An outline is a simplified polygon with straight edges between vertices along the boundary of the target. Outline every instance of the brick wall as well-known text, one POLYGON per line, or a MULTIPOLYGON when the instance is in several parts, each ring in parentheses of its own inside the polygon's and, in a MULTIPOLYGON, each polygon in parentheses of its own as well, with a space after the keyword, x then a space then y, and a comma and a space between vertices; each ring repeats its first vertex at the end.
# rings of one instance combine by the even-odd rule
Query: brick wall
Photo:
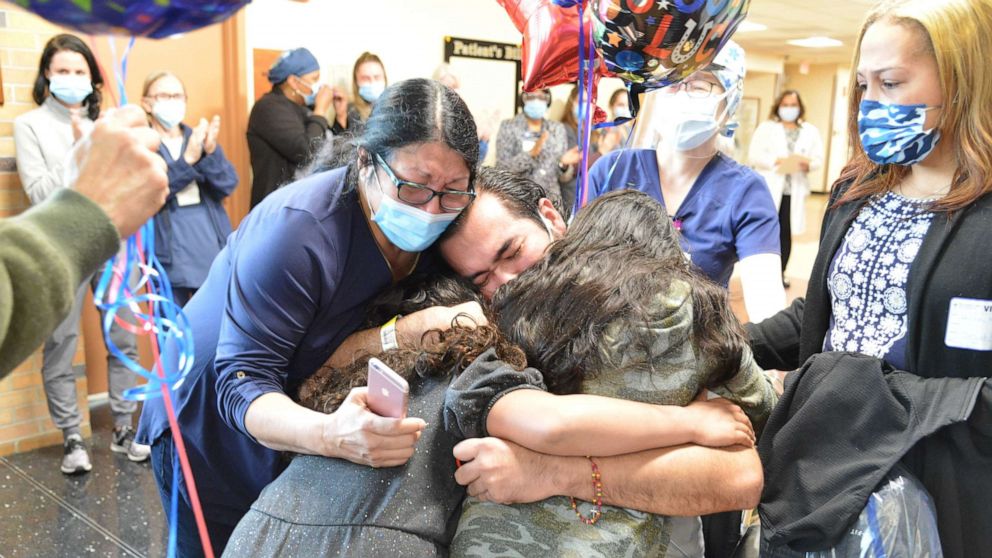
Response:
MULTIPOLYGON (((49 38, 63 30, 15 7, 4 5, 0 12, 0 73, 2 71, 4 104, 0 109, 0 218, 15 216, 29 207, 29 203, 17 176, 13 135, 13 121, 17 116, 37 107, 30 96, 42 47, 49 38)), ((41 371, 41 355, 39 350, 0 383, 0 456, 48 445, 61 443, 62 436, 50 420, 42 385, 41 371)), ((86 398, 88 391, 85 376, 79 375, 76 380, 80 408, 83 413, 83 432, 87 437, 90 433, 89 413, 86 398)), ((72 363, 81 369, 85 362, 81 342, 72 363)))

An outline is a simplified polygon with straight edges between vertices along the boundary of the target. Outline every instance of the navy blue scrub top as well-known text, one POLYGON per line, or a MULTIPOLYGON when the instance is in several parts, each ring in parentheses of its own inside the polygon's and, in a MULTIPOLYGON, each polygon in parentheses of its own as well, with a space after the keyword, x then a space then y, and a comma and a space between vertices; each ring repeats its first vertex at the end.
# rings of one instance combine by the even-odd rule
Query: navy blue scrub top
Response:
MULTIPOLYGON (((780 254, 778 213, 764 179, 754 171, 719 153, 705 166, 673 218, 682 235, 683 249, 689 254, 694 265, 712 280, 726 287, 737 261, 758 254, 780 254)), ((648 149, 627 149, 614 152, 600 158, 589 171, 589 201, 613 190, 633 189, 645 192, 664 205, 660 182, 656 151, 648 149)))
MULTIPOLYGON (((195 366, 174 397, 197 488, 207 514, 218 521, 235 523, 249 508, 262 489, 281 472, 280 453, 259 445, 244 428, 244 417, 249 404, 268 392, 287 393, 319 369, 343 340, 363 324, 368 303, 392 282, 392 275, 374 240, 356 193, 341 194, 347 169, 341 168, 311 176, 273 192, 246 217, 214 262, 205 283, 184 309, 194 330, 195 366)), ((137 440, 150 445, 170 428, 161 398, 145 402, 137 440)), ((185 482, 181 489, 188 502, 185 482)), ((429 258, 421 258, 421 269, 429 258)))

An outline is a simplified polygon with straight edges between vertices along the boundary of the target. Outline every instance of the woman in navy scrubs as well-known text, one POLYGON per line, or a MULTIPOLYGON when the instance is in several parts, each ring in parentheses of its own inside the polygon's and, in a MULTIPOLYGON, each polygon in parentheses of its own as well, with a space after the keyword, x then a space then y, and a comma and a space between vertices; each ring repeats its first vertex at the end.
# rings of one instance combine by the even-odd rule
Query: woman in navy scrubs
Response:
MULTIPOLYGON (((354 139, 348 164, 303 179, 273 192, 248 215, 215 261, 204 284, 185 308, 194 332, 195 365, 173 398, 215 552, 220 553, 235 525, 261 491, 281 471, 280 451, 330 456, 374 466, 394 466, 407 462, 424 425, 420 418, 394 419, 375 416, 366 409, 364 389, 355 389, 338 411, 328 416, 297 405, 286 394, 324 364, 338 348, 340 357, 418 343, 423 331, 447 325, 459 311, 479 308, 430 308, 389 322, 371 335, 354 335, 343 348, 340 344, 361 325, 368 303, 383 289, 429 263, 421 254, 473 198, 472 185, 478 158, 478 135, 469 109, 457 94, 432 80, 415 79, 390 86, 378 100, 362 135, 354 139)), ((167 512, 177 461, 165 410, 160 398, 145 403, 138 438, 153 446, 153 468, 167 512)), ((180 476, 179 554, 197 556, 201 551, 185 481, 180 476)))

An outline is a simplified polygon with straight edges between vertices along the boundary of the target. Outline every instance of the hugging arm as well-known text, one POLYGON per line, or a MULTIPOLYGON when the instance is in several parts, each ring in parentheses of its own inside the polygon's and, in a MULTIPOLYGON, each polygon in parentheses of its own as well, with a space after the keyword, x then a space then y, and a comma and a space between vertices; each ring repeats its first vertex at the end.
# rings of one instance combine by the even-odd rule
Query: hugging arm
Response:
MULTIPOLYGON (((618 456, 593 458, 601 472, 604 504, 667 515, 699 515, 754 507, 760 499, 763 483, 761 463, 755 450, 738 446, 720 449, 697 446, 678 446, 618 456)), ((467 439, 454 448, 454 456, 464 463, 456 472, 456 481, 467 486, 469 494, 484 500, 507 504, 539 501, 557 495, 568 496, 591 501, 594 495, 590 477, 590 464, 586 458, 553 456, 532 451, 518 445, 495 438, 467 439)))
POLYGON ((538 389, 518 389, 499 398, 492 406, 486 418, 486 434, 514 442, 534 451, 561 456, 608 456, 691 443, 719 446, 740 445, 750 447, 754 439, 750 423, 742 410, 728 401, 696 402, 686 407, 650 404, 583 394, 557 396, 538 389))

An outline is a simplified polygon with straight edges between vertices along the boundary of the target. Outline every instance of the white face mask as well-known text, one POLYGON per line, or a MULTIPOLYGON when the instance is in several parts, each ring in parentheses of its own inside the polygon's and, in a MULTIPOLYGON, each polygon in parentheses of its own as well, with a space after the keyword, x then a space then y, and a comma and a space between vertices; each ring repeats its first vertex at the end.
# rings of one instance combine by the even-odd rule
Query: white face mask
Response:
POLYGON ((800 112, 800 108, 795 106, 782 106, 778 108, 777 113, 781 120, 788 122, 795 122, 799 117, 800 112))
POLYGON ((157 101, 153 107, 152 114, 161 125, 166 129, 171 129, 179 125, 185 117, 186 109, 186 102, 181 100, 176 99, 174 100, 167 100, 157 101))
POLYGON ((719 104, 728 96, 729 92, 697 99, 691 98, 682 91, 672 96, 664 98, 662 109, 664 116, 665 130, 661 137, 670 138, 677 151, 689 151, 702 145, 716 134, 719 130, 719 123, 724 117, 727 111, 726 107, 720 115, 716 114, 719 104))
POLYGON ((613 108, 614 117, 618 119, 623 118, 631 118, 631 114, 629 108, 626 106, 618 106, 613 108))

